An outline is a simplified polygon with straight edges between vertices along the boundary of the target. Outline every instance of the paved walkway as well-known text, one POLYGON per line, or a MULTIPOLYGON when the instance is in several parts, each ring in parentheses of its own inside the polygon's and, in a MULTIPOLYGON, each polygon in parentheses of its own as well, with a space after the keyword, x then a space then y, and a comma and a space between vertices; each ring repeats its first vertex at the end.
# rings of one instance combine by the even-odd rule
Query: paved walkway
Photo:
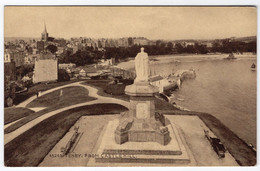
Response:
POLYGON ((15 123, 23 119, 25 117, 21 118, 12 122, 5 125, 4 124, 4 129, 5 129, 15 123))
MULTIPOLYGON (((96 100, 91 101, 73 105, 69 106, 49 112, 36 118, 10 133, 4 135, 4 144, 6 144, 11 141, 18 136, 23 133, 30 129, 42 121, 61 112, 71 109, 83 106, 88 105, 103 103, 114 103, 119 104, 128 108, 129 108, 129 102, 122 100, 108 97, 100 96, 97 94, 98 90, 96 88, 81 84, 81 82, 77 82, 75 83, 69 84, 65 86, 61 86, 53 89, 48 90, 42 93, 42 95, 46 94, 59 89, 70 86, 80 86, 86 88, 89 92, 89 96, 97 98, 96 100)), ((22 105, 27 104, 34 100, 28 99, 28 101, 23 103, 24 104, 22 105)))
POLYGON ((42 110, 46 108, 47 107, 35 107, 34 108, 30 108, 28 109, 35 111, 33 112, 37 112, 42 110))

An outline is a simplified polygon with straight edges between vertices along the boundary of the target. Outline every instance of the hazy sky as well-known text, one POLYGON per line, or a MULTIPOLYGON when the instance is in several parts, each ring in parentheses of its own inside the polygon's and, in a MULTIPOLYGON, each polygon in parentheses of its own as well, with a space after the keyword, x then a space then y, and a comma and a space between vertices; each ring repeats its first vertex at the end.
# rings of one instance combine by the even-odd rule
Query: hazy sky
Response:
POLYGON ((44 20, 45 20, 49 36, 66 38, 75 37, 111 38, 143 36, 152 39, 200 39, 223 38, 234 36, 236 37, 245 36, 255 36, 257 33, 257 10, 253 7, 5 7, 4 14, 4 31, 5 37, 40 37, 44 27, 44 20))

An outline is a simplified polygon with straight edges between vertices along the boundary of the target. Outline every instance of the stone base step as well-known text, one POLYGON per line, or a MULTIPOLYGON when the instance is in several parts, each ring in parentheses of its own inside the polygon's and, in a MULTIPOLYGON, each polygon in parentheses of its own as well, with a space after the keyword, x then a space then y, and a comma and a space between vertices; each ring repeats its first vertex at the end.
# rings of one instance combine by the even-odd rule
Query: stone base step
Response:
POLYGON ((107 163, 162 163, 177 164, 175 163, 182 164, 186 164, 190 163, 190 159, 188 158, 184 158, 180 157, 180 158, 173 157, 173 155, 162 156, 154 155, 130 155, 126 156, 122 155, 123 156, 115 155, 117 156, 109 155, 103 155, 103 157, 99 158, 95 158, 96 162, 107 163))

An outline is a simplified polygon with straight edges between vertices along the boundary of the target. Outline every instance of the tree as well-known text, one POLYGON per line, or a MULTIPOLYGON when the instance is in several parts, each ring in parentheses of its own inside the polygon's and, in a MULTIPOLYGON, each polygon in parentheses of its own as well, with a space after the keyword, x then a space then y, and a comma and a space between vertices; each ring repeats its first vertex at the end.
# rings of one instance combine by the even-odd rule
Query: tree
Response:
POLYGON ((189 53, 195 53, 196 51, 193 45, 188 45, 185 49, 186 52, 189 53))
POLYGON ((60 82, 65 81, 69 81, 70 79, 70 77, 66 71, 67 70, 61 69, 59 69, 58 72, 58 81, 60 82))
POLYGON ((208 52, 206 45, 199 45, 197 50, 199 50, 197 51, 201 54, 207 54, 208 52))
POLYGON ((72 53, 70 52, 72 51, 65 50, 60 56, 58 59, 58 62, 61 63, 69 63, 70 61, 70 59, 69 58, 72 53))
POLYGON ((87 64, 91 64, 94 63, 94 59, 96 54, 85 50, 81 51, 82 50, 78 50, 77 52, 69 57, 69 62, 74 63, 78 66, 83 66, 87 64))
POLYGON ((34 66, 32 65, 24 65, 17 67, 16 74, 16 75, 22 78, 24 76, 30 73, 31 72, 33 72, 34 68, 34 66))
POLYGON ((178 53, 184 53, 184 51, 185 51, 183 47, 180 43, 176 43, 175 46, 176 49, 178 53))
POLYGON ((214 42, 211 49, 211 52, 221 52, 222 50, 221 46, 219 42, 214 42))
POLYGON ((57 47, 56 46, 51 44, 52 45, 49 45, 46 47, 47 48, 45 49, 49 51, 53 54, 57 52, 57 47))

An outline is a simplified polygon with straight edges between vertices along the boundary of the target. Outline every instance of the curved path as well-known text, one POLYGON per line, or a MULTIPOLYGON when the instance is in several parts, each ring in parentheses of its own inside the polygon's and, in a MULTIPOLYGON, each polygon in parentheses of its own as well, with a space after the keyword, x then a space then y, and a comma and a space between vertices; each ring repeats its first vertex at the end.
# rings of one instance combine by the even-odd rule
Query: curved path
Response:
MULTIPOLYGON (((59 109, 52 111, 38 117, 22 126, 10 133, 4 135, 4 144, 6 144, 11 141, 18 136, 26 131, 30 129, 37 124, 44 120, 61 112, 71 109, 87 105, 102 103, 114 103, 122 105, 128 108, 129 108, 129 102, 122 100, 114 98, 107 97, 101 96, 97 94, 98 90, 98 89, 95 88, 90 86, 81 84, 81 82, 77 82, 75 83, 69 84, 65 86, 61 86, 53 89, 48 90, 42 93, 42 94, 46 94, 59 89, 70 86, 81 86, 85 88, 89 91, 89 96, 97 98, 96 100, 91 101, 77 104, 69 106, 59 109)), ((28 99, 29 100, 22 105, 27 104, 34 100, 28 99)))

